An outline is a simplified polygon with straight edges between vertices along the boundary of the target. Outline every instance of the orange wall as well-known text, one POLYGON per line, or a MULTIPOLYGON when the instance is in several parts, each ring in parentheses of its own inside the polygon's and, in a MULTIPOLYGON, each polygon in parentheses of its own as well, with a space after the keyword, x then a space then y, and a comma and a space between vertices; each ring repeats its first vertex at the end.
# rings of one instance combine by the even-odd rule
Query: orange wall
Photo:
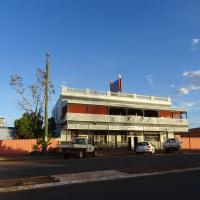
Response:
POLYGON ((68 112, 75 113, 88 113, 88 106, 83 104, 68 104, 68 112))
POLYGON ((172 118, 172 113, 168 111, 159 111, 159 116, 161 117, 168 118, 172 118))
MULTIPOLYGON (((108 108, 106 106, 92 105, 76 104, 68 104, 66 109, 66 107, 63 108, 63 116, 67 113, 65 112, 74 113, 82 113, 99 114, 108 114, 108 108)), ((159 111, 159 116, 161 117, 168 118, 172 118, 172 112, 168 111, 159 111)), ((180 119, 180 112, 173 112, 173 118, 177 118, 180 119)))
POLYGON ((180 119, 181 117, 181 116, 180 112, 176 112, 164 111, 159 111, 159 116, 161 117, 168 118, 172 118, 172 114, 173 114, 173 118, 180 119))
POLYGON ((89 105, 89 113, 94 114, 108 114, 108 110, 107 107, 95 105, 91 105, 90 107, 89 105))
POLYGON ((182 143, 181 144, 182 149, 189 150, 200 150, 200 136, 189 135, 185 135, 188 133, 184 134, 184 137, 183 134, 176 134, 175 137, 179 139, 182 143))
POLYGON ((181 117, 180 112, 173 112, 173 118, 175 118, 180 119, 181 117))
POLYGON ((108 114, 108 112, 107 107, 103 106, 96 105, 92 105, 76 104, 68 104, 68 112, 73 113, 83 113, 98 114, 108 114))
MULTIPOLYGON (((24 155, 29 153, 32 152, 33 148, 33 144, 34 146, 37 142, 37 139, 20 139, 16 140, 0 140, 0 155, 10 155, 8 154, 17 155, 24 155)), ((48 147, 48 149, 57 147, 58 141, 57 139, 53 139, 52 138, 51 143, 48 147)))

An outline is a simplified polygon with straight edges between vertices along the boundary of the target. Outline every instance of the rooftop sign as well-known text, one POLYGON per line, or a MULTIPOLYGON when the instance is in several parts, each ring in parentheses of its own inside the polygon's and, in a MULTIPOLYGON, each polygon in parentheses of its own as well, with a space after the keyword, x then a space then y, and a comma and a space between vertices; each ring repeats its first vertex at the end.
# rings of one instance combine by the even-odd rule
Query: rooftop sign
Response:
POLYGON ((110 91, 113 92, 122 92, 122 79, 120 74, 117 80, 113 82, 114 81, 110 81, 110 91))

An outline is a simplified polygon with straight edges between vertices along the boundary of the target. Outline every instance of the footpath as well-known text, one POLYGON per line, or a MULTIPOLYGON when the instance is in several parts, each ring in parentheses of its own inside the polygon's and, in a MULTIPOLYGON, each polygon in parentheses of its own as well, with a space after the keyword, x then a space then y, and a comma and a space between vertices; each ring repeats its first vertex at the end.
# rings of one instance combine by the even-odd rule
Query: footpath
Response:
MULTIPOLYGON (((3 161, 16 161, 29 160, 33 160, 54 159, 63 159, 63 156, 59 154, 48 155, 44 157, 45 156, 39 155, 40 156, 36 155, 27 154, 25 155, 1 155, 0 153, 0 162, 3 161)), ((100 151, 99 150, 98 157, 105 157, 122 156, 126 156, 133 155, 136 153, 132 150, 124 149, 109 149, 100 151)), ((200 153, 200 151, 199 150, 193 151, 185 151, 184 149, 183 153, 187 154, 200 153)), ((156 154, 163 154, 163 153, 162 149, 161 151, 157 151, 156 154)))
POLYGON ((13 192, 25 190, 38 189, 52 187, 56 187, 65 185, 78 184, 103 181, 120 180, 133 178, 137 178, 149 176, 162 175, 187 172, 194 171, 200 171, 200 167, 195 167, 193 168, 189 168, 174 170, 157 171, 153 172, 137 173, 128 173, 124 171, 114 170, 92 171, 94 172, 71 173, 73 174, 62 174, 47 176, 34 177, 22 178, 15 179, 1 180, 0 183, 0 193, 11 192, 13 192))
MULTIPOLYGON (((45 156, 39 155, 28 155, 30 154, 22 155, 1 155, 0 153, 0 161, 16 161, 29 160, 33 160, 52 159, 56 159, 60 158, 63 159, 63 156, 59 154, 49 155, 45 156)), ((113 150, 109 149, 107 150, 99 151, 98 156, 99 157, 103 157, 120 156, 133 155, 135 154, 134 151, 133 151, 126 149, 117 149, 113 150)))

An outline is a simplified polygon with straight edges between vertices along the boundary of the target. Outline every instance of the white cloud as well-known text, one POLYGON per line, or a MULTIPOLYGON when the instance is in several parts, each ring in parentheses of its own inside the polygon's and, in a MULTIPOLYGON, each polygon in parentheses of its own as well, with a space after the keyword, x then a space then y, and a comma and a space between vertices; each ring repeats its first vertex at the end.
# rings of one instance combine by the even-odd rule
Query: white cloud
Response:
POLYGON ((189 94, 190 90, 187 88, 181 87, 183 88, 179 88, 176 90, 178 94, 182 95, 186 95, 189 94))
POLYGON ((173 100, 175 107, 184 108, 188 111, 194 110, 198 110, 196 111, 200 110, 200 103, 197 99, 193 100, 190 100, 180 99, 177 98, 173 100))
POLYGON ((184 86, 179 88, 176 90, 178 94, 182 95, 186 95, 193 91, 198 90, 200 90, 200 70, 195 70, 191 71, 187 71, 183 73, 182 72, 182 76, 188 78, 189 82, 188 84, 184 86))
POLYGON ((193 71, 187 71, 182 74, 182 76, 189 77, 198 77, 196 78, 200 77, 200 70, 195 70, 193 71))
POLYGON ((197 46, 200 44, 200 39, 198 38, 195 38, 191 39, 191 46, 194 46, 192 47, 197 46))
POLYGON ((184 87, 179 88, 176 90, 178 94, 182 95, 186 95, 195 90, 200 90, 200 83, 195 83, 187 85, 184 87))

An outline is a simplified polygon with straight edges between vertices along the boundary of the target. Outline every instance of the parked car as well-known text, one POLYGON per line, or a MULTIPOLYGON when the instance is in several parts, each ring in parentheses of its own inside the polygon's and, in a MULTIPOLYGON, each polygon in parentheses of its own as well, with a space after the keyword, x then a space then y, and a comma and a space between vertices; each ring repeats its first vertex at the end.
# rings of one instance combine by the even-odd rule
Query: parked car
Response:
POLYGON ((97 156, 98 152, 97 146, 93 145, 91 139, 82 137, 76 137, 72 143, 70 144, 62 144, 58 145, 58 148, 62 151, 65 158, 66 158, 70 155, 75 155, 79 157, 77 158, 82 158, 88 154, 92 154, 94 157, 97 156))
POLYGON ((155 148, 153 144, 147 141, 143 141, 145 142, 140 142, 137 144, 136 151, 137 154, 147 153, 154 154, 155 152, 155 148))
POLYGON ((164 149, 165 154, 166 153, 174 151, 179 151, 177 152, 181 153, 181 142, 176 138, 169 138, 171 139, 167 139, 163 145, 164 149))

